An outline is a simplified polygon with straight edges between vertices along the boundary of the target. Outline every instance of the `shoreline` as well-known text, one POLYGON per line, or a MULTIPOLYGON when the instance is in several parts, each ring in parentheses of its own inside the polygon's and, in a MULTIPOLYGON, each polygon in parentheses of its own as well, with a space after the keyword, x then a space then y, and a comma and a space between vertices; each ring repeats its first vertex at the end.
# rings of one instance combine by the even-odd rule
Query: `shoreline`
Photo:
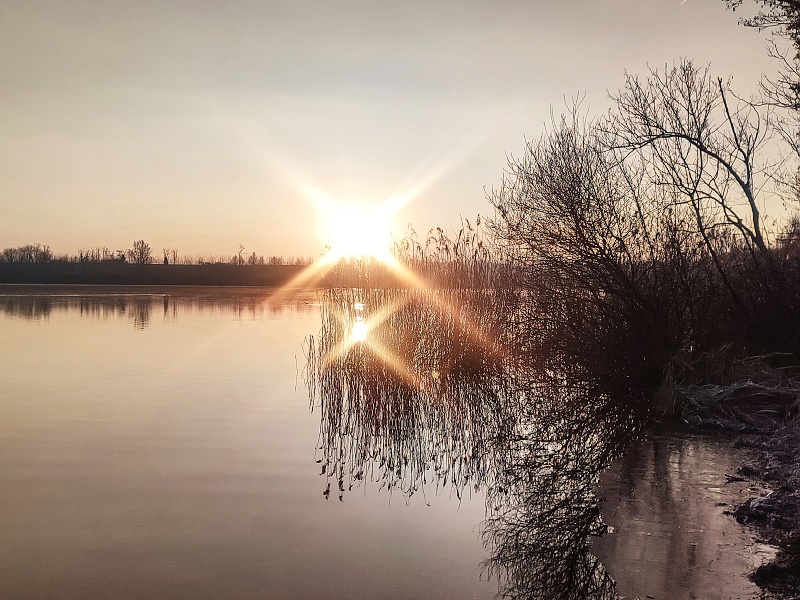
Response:
MULTIPOLYGON (((278 287, 290 284, 301 276, 308 267, 301 265, 247 265, 211 264, 196 265, 132 264, 118 261, 71 263, 63 262, 37 263, 0 263, 0 284, 27 285, 95 285, 118 286, 122 285, 149 286, 278 287)), ((321 277, 305 279, 295 287, 313 288, 319 286, 321 277)))
POLYGON ((722 386, 699 386, 684 388, 682 394, 687 407, 677 427, 650 427, 655 435, 669 431, 683 435, 707 435, 729 445, 732 452, 742 452, 741 464, 730 472, 723 473, 726 485, 735 484, 749 485, 753 493, 737 504, 726 507, 725 514, 753 532, 756 541, 779 549, 776 556, 755 568, 747 577, 760 588, 765 598, 785 600, 798 597, 800 589, 800 412, 800 380, 789 378, 759 383, 744 378, 735 383, 722 386))
POLYGON ((618 598, 662 598, 665 589, 675 598, 703 598, 707 600, 728 600, 732 598, 761 598, 763 593, 750 574, 774 558, 778 549, 761 541, 759 533, 731 516, 731 510, 751 497, 765 495, 771 490, 744 478, 731 478, 730 474, 750 459, 751 451, 734 445, 733 439, 722 432, 695 432, 683 430, 651 431, 642 439, 635 442, 602 473, 597 490, 602 518, 608 534, 591 540, 591 552, 597 556, 615 580, 618 598))
POLYGON ((752 497, 732 510, 731 515, 739 523, 753 529, 767 543, 779 549, 777 556, 772 560, 760 566, 750 575, 750 579, 776 598, 797 598, 797 593, 800 588, 800 484, 800 468, 797 463, 800 452, 800 439, 798 435, 799 420, 795 417, 779 425, 775 431, 763 431, 741 434, 734 442, 734 446, 750 450, 754 458, 740 467, 737 476, 743 480, 756 482, 771 489, 766 495, 752 497))

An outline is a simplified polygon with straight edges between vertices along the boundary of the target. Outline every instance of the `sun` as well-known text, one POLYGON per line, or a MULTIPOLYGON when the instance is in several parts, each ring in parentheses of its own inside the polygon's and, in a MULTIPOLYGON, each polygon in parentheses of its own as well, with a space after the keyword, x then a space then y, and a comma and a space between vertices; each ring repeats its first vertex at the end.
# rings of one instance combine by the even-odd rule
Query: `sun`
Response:
POLYGON ((389 261, 391 257, 391 215, 381 206, 331 204, 323 217, 324 236, 329 247, 326 259, 333 262, 343 258, 375 258, 382 261, 389 261))

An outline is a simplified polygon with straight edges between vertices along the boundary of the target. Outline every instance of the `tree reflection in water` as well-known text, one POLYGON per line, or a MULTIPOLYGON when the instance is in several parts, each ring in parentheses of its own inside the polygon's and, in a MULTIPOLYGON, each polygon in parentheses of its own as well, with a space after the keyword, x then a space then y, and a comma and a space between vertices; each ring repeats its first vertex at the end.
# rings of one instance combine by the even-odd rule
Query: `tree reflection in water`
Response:
POLYGON ((309 342, 308 379, 312 400, 321 411, 320 447, 323 472, 342 492, 360 480, 372 480, 391 491, 398 490, 409 496, 424 490, 426 485, 434 485, 437 491, 447 485, 459 497, 467 486, 487 486, 492 438, 507 435, 514 413, 503 406, 511 397, 502 391, 500 376, 504 371, 502 353, 485 349, 487 341, 477 335, 478 328, 466 325, 460 314, 447 313, 429 302, 420 292, 377 290, 358 296, 354 290, 330 290, 322 305, 322 334, 309 342), (362 342, 350 342, 350 332, 355 322, 355 304, 366 306, 367 338, 362 342), (393 310, 383 312, 384 318, 374 318, 390 305, 393 310))
POLYGON ((518 353, 507 349, 520 346, 513 329, 503 327, 492 290, 331 290, 323 294, 321 332, 308 342, 307 381, 313 409, 320 410, 319 462, 327 482, 324 494, 342 497, 350 488, 370 482, 405 495, 445 490, 460 497, 472 490, 486 493, 486 518, 481 532, 489 554, 484 570, 498 580, 502 594, 516 598, 614 598, 615 582, 590 551, 590 537, 605 533, 594 491, 599 475, 637 433, 638 423, 630 411, 594 392, 591 385, 558 375, 558 371, 528 368, 518 353), (350 332, 357 321, 366 322, 368 331, 363 341, 353 339, 350 332))
POLYGON ((282 293, 276 296, 276 290, 267 288, 213 288, 173 287, 121 287, 95 288, 88 286, 49 286, 32 294, 29 286, 23 286, 18 289, 0 289, 0 313, 33 321, 47 320, 54 314, 72 312, 92 320, 104 321, 117 318, 129 322, 139 331, 149 327, 152 319, 161 316, 164 322, 177 321, 179 313, 184 316, 194 313, 214 312, 233 316, 240 319, 258 319, 290 312, 310 312, 312 308, 307 301, 313 297, 310 292, 282 293))

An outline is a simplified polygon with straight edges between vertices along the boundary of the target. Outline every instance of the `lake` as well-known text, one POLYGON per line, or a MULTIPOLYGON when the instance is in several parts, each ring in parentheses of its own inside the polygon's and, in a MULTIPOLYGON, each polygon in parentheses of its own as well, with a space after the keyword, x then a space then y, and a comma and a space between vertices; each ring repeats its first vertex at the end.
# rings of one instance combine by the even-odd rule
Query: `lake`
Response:
MULTIPOLYGON (((385 598, 484 599, 498 595, 497 577, 536 598, 545 574, 579 570, 594 580, 608 572, 619 585, 618 593, 664 596, 674 584, 674 597, 754 597, 756 590, 744 577, 755 561, 741 557, 767 551, 724 512, 724 504, 755 490, 726 485, 724 474, 733 472, 740 457, 715 441, 691 437, 648 440, 602 476, 592 471, 578 487, 557 467, 545 479, 518 468, 530 469, 530 445, 498 458, 495 416, 484 420, 479 404, 429 408, 409 396, 400 422, 381 407, 337 406, 328 395, 309 399, 309 335, 319 340, 323 311, 317 293, 225 288, 92 288, 0 286, 0 598, 385 598), (556 544, 527 543, 523 552, 509 542, 520 526, 540 541, 557 529, 556 544), (728 579, 722 596, 713 590, 720 572, 728 579), (615 533, 582 542, 609 524, 615 533), (680 586, 668 576, 680 564, 680 586), (558 548, 575 564, 549 555, 558 548), (563 545, 563 539, 576 540, 578 552, 563 545), (573 537, 573 522, 588 526, 573 537), (491 445, 480 436, 491 431, 491 445)), ((575 597, 579 586, 567 583, 551 597, 575 597)), ((537 459, 538 470, 561 455, 549 440, 550 456, 537 459)), ((585 595, 609 596, 603 583, 585 595)), ((433 387, 446 377, 433 370, 433 387)), ((393 394, 379 396, 389 405, 393 394)))

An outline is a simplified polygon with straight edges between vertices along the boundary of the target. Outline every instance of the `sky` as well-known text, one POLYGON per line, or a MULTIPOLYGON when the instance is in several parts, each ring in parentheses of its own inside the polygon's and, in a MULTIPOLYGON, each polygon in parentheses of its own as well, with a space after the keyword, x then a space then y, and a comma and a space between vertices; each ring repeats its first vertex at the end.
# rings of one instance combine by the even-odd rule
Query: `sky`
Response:
POLYGON ((775 71, 766 53, 767 35, 736 24, 752 5, 732 14, 721 0, 633 0, 378 1, 232 0, 228 2, 169 0, 3 0, 0 13, 0 248, 39 242, 68 253, 91 247, 127 248, 142 238, 156 250, 175 247, 181 255, 235 254, 243 244, 246 254, 319 256, 324 250, 326 232, 313 198, 324 195, 342 203, 372 205, 397 196, 407 201, 392 221, 398 236, 410 226, 422 236, 432 226, 457 231, 463 218, 492 214, 486 191, 499 185, 509 157, 522 155, 526 140, 537 140, 550 120, 581 94, 586 113, 599 115, 609 108, 608 93, 621 87, 625 70, 636 74, 686 57, 711 66, 715 74, 734 77, 734 89, 746 95, 755 90, 760 73, 775 71))

